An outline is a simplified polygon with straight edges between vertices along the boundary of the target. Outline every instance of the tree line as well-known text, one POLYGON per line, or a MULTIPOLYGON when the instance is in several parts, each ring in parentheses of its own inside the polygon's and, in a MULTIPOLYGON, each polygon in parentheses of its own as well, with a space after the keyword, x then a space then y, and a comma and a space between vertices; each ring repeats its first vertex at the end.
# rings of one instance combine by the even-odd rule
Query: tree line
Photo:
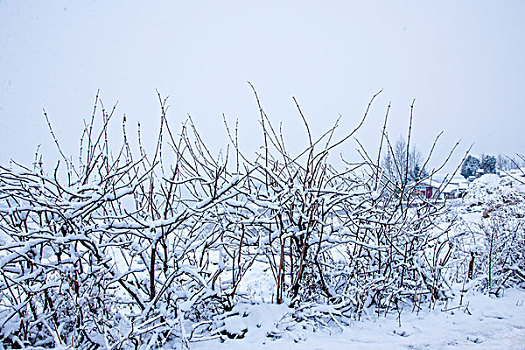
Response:
POLYGON ((511 157, 500 154, 496 157, 491 155, 482 154, 480 158, 470 155, 463 162, 461 169, 461 173, 465 178, 469 178, 471 176, 475 176, 481 170, 483 174, 494 174, 500 171, 504 172, 523 167, 524 161, 521 156, 511 157))

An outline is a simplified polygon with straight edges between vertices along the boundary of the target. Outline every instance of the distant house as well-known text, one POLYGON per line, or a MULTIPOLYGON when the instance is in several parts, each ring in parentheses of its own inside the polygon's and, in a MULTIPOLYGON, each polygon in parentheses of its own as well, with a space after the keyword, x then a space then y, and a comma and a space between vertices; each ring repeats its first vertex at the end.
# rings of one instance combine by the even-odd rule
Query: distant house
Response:
POLYGON ((413 185, 412 194, 414 195, 423 197, 428 199, 439 196, 439 189, 441 184, 439 182, 431 180, 432 179, 425 179, 425 180, 418 182, 413 185))
POLYGON ((469 180, 462 177, 454 177, 449 181, 443 189, 442 191, 444 199, 451 199, 460 198, 464 196, 468 190, 469 180))
POLYGON ((459 198, 463 197, 466 193, 468 189, 468 180, 461 178, 457 177, 452 179, 448 182, 444 184, 440 182, 429 179, 424 180, 420 182, 414 184, 412 192, 413 195, 419 196, 423 197, 427 199, 433 198, 446 199, 452 199, 459 198))
POLYGON ((451 199, 460 198, 467 192, 465 191, 460 190, 460 187, 455 184, 448 183, 443 189, 442 192, 444 199, 451 199))
POLYGON ((475 178, 479 178, 485 174, 485 171, 483 169, 479 169, 476 171, 475 178))
POLYGON ((484 170, 482 169, 478 169, 475 174, 468 177, 468 182, 472 182, 478 178, 479 178, 484 175, 484 170))

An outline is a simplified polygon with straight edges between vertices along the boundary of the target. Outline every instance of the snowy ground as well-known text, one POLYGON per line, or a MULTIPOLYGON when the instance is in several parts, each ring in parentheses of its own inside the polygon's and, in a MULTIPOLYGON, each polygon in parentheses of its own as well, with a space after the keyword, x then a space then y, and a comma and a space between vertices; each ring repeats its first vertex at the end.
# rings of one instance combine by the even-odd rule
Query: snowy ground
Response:
POLYGON ((463 306, 458 307, 458 303, 449 303, 446 310, 444 305, 438 306, 433 310, 424 310, 416 314, 408 310, 402 313, 400 326, 396 312, 387 318, 370 315, 360 321, 355 321, 350 325, 338 330, 334 329, 317 331, 296 329, 284 333, 280 339, 273 339, 267 335, 275 330, 283 315, 287 311, 286 307, 266 304, 251 307, 244 312, 245 317, 233 316, 228 327, 248 329, 243 339, 221 341, 217 339, 198 343, 191 343, 191 349, 284 349, 288 348, 303 349, 390 349, 525 349, 525 290, 506 290, 503 297, 497 298, 479 294, 465 296, 463 306))

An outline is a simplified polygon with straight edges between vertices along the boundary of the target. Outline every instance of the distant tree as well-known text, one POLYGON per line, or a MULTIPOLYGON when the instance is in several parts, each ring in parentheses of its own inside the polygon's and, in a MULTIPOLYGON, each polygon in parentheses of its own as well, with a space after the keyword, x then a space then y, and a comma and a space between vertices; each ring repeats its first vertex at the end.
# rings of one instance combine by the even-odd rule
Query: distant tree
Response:
POLYGON ((384 173, 384 174, 388 179, 393 180, 395 176, 395 164, 394 166, 392 155, 390 151, 386 151, 388 152, 385 152, 385 156, 383 157, 382 166, 384 173))
POLYGON ((426 169, 425 168, 421 168, 421 166, 419 163, 415 163, 411 173, 409 175, 409 180, 415 182, 421 181, 421 180, 425 178, 429 175, 426 169))
POLYGON ((473 156, 469 155, 465 160, 462 165, 461 171, 461 175, 462 175, 466 178, 470 177, 475 175, 478 169, 480 169, 481 163, 479 159, 473 156))
POLYGON ((508 171, 512 170, 513 167, 512 160, 508 157, 504 155, 500 154, 497 157, 497 162, 496 164, 497 168, 501 170, 502 171, 508 171))
POLYGON ((480 168, 483 169, 485 174, 492 174, 496 173, 496 164, 497 162, 495 157, 490 155, 482 155, 482 159, 481 161, 480 168))
POLYGON ((394 148, 394 161, 397 167, 395 167, 399 170, 398 173, 399 183, 403 183, 405 180, 406 166, 407 154, 407 145, 406 140, 401 136, 396 142, 394 148))
POLYGON ((496 163, 497 168, 503 171, 511 171, 509 170, 517 169, 523 167, 525 163, 522 158, 522 156, 518 154, 517 156, 512 157, 505 155, 499 154, 497 158, 497 165, 496 163))
POLYGON ((420 180, 428 175, 428 173, 424 167, 423 157, 420 151, 414 146, 409 149, 408 156, 408 169, 407 166, 407 142, 402 135, 396 142, 392 148, 393 149, 388 148, 384 157, 383 158, 382 167, 386 176, 391 180, 401 184, 406 180, 408 183, 420 180))
POLYGON ((428 172, 426 170, 423 166, 423 157, 420 151, 414 146, 410 152, 409 157, 409 172, 408 177, 409 181, 416 182, 428 176, 428 172))

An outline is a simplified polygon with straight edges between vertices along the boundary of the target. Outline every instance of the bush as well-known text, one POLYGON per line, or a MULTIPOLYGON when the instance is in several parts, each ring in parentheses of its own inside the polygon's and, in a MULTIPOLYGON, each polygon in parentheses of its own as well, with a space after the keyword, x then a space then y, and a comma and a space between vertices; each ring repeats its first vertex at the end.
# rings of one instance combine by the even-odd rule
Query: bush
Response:
MULTIPOLYGON (((62 344, 82 348, 94 347, 131 348, 147 343, 159 348, 176 339, 184 344, 206 335, 222 334, 216 316, 227 314, 239 303, 250 301, 243 277, 254 267, 262 265, 270 269, 274 277, 273 300, 299 308, 307 302, 333 305, 326 309, 348 317, 358 317, 366 308, 374 307, 378 313, 387 312, 403 303, 421 304, 446 298, 449 290, 443 273, 452 249, 444 233, 448 230, 437 225, 446 209, 442 202, 414 197, 405 179, 397 181, 383 175, 380 157, 374 162, 363 149, 361 161, 342 170, 327 162, 329 153, 352 137, 365 120, 374 96, 357 128, 341 139, 334 140, 334 126, 318 139, 313 139, 308 123, 297 106, 307 131, 309 146, 297 156, 291 156, 261 107, 261 124, 264 137, 262 151, 252 160, 239 149, 236 137, 228 130, 233 148, 234 165, 228 164, 228 154, 213 156, 189 118, 176 138, 165 115, 165 102, 160 97, 161 124, 157 146, 153 156, 148 156, 141 147, 138 155, 132 152, 124 127, 123 143, 114 157, 108 141, 108 127, 113 114, 101 111, 102 125, 97 133, 95 124, 98 102, 82 136, 79 163, 65 157, 50 174, 39 161, 32 167, 0 168, 0 229, 3 236, 0 248, 0 267, 3 279, 0 283, 0 320, 3 343, 10 346, 50 346, 62 344), (166 141, 170 147, 170 164, 165 149, 166 141)), ((393 147, 383 132, 380 147, 393 147)))

